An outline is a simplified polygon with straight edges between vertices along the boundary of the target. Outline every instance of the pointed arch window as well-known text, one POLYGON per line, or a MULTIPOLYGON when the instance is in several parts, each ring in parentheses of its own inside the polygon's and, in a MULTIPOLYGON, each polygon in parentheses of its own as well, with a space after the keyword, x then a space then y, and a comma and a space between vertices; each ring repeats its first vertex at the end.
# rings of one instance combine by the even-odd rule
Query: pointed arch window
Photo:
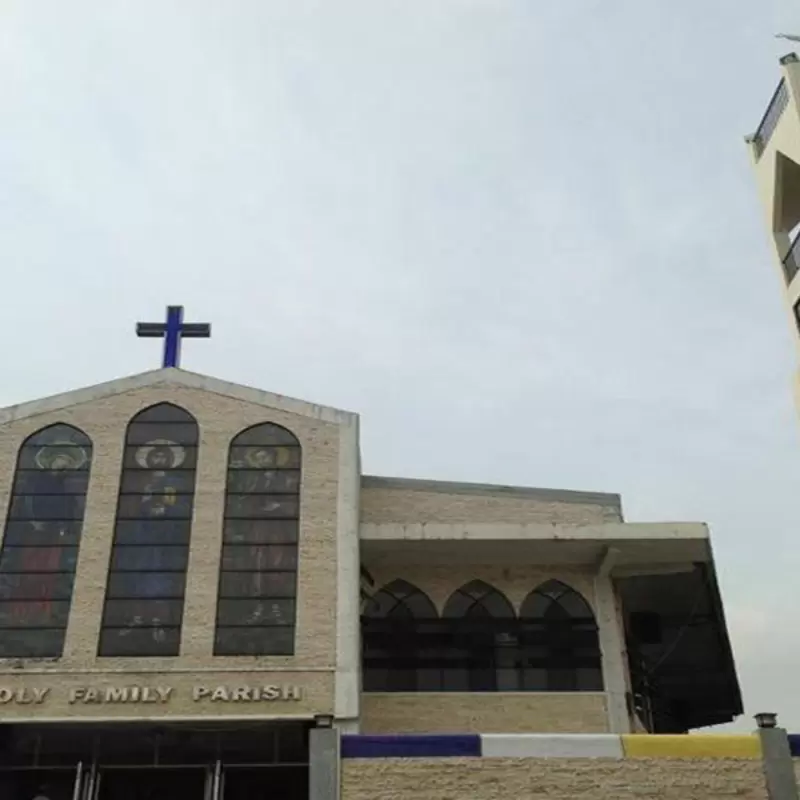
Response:
POLYGON ((362 616, 363 680, 364 691, 383 692, 395 691, 402 692, 436 691, 441 688, 441 671, 438 658, 440 647, 439 617, 435 607, 426 594, 413 585, 403 580, 395 580, 374 594, 368 602, 362 616))
POLYGON ((277 424, 265 423, 244 430, 232 440, 229 453, 214 655, 292 655, 295 647, 296 595, 302 454, 299 441, 293 433, 277 424))
POLYGON ((126 432, 121 481, 98 654, 102 656, 177 656, 179 650, 194 498, 199 434, 197 422, 189 412, 171 403, 162 403, 144 410, 132 418, 126 432))
POLYGON ((503 593, 483 581, 474 580, 455 591, 447 601, 442 615, 446 623, 447 648, 443 680, 445 691, 513 691, 518 689, 518 675, 516 670, 517 620, 513 607, 503 593))
POLYGON ((520 668, 521 689, 529 691, 603 691, 603 683, 598 632, 596 621, 590 606, 580 593, 560 581, 550 580, 533 590, 525 599, 521 607, 520 668))
POLYGON ((24 441, 18 453, 14 480, 0 556, 0 657, 59 657, 62 653, 72 596, 92 458, 92 445, 88 436, 80 430, 67 424, 55 424, 34 433, 24 441))

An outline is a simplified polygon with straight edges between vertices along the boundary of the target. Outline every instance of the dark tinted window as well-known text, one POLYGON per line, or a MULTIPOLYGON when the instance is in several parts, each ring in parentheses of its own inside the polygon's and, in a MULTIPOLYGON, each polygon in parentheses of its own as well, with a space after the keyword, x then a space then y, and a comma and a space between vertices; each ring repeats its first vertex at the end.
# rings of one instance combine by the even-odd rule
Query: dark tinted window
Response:
POLYGON ((440 620, 429 598, 407 582, 398 580, 380 590, 368 601, 362 617, 364 691, 398 691, 409 692, 442 691, 470 692, 509 691, 603 691, 603 684, 597 628, 591 608, 581 595, 559 581, 548 581, 530 593, 521 606, 519 618, 505 595, 483 581, 472 581, 453 593, 446 603, 440 620))

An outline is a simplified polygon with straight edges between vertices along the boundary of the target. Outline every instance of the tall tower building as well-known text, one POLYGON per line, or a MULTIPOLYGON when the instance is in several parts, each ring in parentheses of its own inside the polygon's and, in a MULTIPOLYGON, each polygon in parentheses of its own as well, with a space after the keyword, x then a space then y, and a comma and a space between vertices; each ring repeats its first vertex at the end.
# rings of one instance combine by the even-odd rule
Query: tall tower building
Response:
MULTIPOLYGON (((782 76, 769 102, 755 133, 746 138, 756 170, 757 182, 774 248, 783 294, 795 341, 800 352, 800 217, 800 60, 795 52, 780 58, 782 76)), ((796 400, 800 406, 800 367, 794 381, 796 400)))

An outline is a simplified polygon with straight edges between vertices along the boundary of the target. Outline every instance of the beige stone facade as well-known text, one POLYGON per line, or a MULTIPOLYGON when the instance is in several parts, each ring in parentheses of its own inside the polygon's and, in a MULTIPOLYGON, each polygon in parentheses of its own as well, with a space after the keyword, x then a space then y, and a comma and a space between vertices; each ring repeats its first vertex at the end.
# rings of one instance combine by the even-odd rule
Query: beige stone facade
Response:
POLYGON ((610 730, 606 695, 602 693, 581 692, 493 693, 453 693, 390 693, 366 693, 362 699, 361 730, 367 734, 408 733, 527 733, 533 730, 539 733, 604 733, 610 730))
POLYGON ((484 522, 529 524, 538 522, 583 525, 622 521, 618 497, 576 492, 552 492, 485 486, 460 487, 456 484, 440 483, 434 487, 433 482, 396 480, 366 477, 362 483, 361 504, 361 523, 465 523, 484 522))
POLYGON ((638 800, 645 797, 668 800, 768 800, 760 760, 714 759, 634 759, 628 760, 596 759, 526 759, 487 758, 477 759, 451 758, 438 760, 407 759, 347 760, 343 761, 342 800, 442 800, 446 799, 493 800, 506 797, 516 800, 572 800, 585 797, 594 800, 638 800))
POLYGON ((0 514, 5 518, 18 449, 25 438, 41 428, 60 422, 78 427, 92 439, 94 453, 78 565, 63 656, 56 660, 0 661, 0 684, 14 693, 24 688, 52 687, 45 701, 37 705, 12 702, 4 705, 4 718, 39 718, 135 716, 136 704, 67 703, 68 690, 74 686, 172 686, 171 701, 137 708, 148 715, 203 716, 306 716, 335 712, 334 676, 337 666, 337 528, 340 509, 340 423, 247 401, 215 391, 167 382, 64 404, 0 424, 0 514), (161 401, 176 404, 190 412, 200 425, 200 445, 180 656, 163 658, 101 658, 96 655, 118 494, 125 429, 132 415, 161 401), (226 657, 212 655, 222 540, 222 521, 228 447, 232 438, 243 429, 264 422, 276 422, 296 434, 303 452, 296 649, 294 657, 226 657), (192 701, 192 687, 199 686, 299 685, 301 699, 266 703, 230 702, 203 703, 192 701))
POLYGON ((631 700, 635 688, 629 672, 623 600, 618 587, 627 577, 656 572, 690 574, 698 562, 712 563, 706 527, 698 524, 626 524, 618 495, 369 477, 361 474, 356 415, 168 368, 0 411, 0 514, 5 519, 19 447, 32 433, 59 422, 78 427, 92 440, 94 456, 63 656, 51 659, 0 659, 0 699, 5 720, 254 718, 285 719, 332 715, 347 732, 626 732, 638 727, 631 700), (523 600, 539 586, 555 579, 578 592, 597 621, 603 678, 602 690, 577 692, 362 692, 358 570, 364 567, 370 575, 374 592, 400 578, 425 593, 441 616, 449 597, 474 580, 498 589, 519 616, 523 600), (126 426, 136 413, 164 401, 181 407, 198 421, 200 440, 188 570, 179 655, 168 657, 99 657, 97 653, 119 489, 126 426), (293 656, 238 657, 213 655, 228 450, 232 439, 243 430, 261 423, 276 423, 294 433, 302 448, 296 640, 293 656), (110 692, 113 702, 94 701, 110 692))

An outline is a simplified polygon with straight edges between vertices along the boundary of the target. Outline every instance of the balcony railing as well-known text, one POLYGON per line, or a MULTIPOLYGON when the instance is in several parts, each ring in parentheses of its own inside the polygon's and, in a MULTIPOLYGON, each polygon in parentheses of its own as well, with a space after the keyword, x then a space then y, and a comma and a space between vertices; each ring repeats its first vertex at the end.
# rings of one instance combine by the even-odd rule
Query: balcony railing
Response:
POLYGON ((793 279, 800 269, 800 234, 798 234, 792 242, 788 252, 782 261, 785 276, 787 285, 791 283, 793 279))
POLYGON ((788 88, 784 79, 782 79, 772 97, 765 113, 753 137, 753 142, 757 157, 761 156, 776 128, 782 114, 788 104, 789 98, 788 88))

